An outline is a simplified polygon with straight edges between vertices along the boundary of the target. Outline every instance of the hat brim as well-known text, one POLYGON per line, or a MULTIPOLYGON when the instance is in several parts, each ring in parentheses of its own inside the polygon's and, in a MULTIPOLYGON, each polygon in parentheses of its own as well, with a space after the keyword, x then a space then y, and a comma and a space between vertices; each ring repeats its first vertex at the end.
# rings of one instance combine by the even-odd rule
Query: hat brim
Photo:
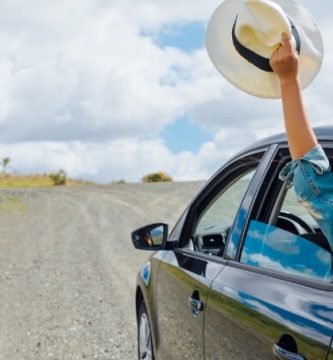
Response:
MULTIPOLYGON (((208 25, 206 37, 206 46, 208 54, 215 67, 227 80, 240 89, 251 95, 264 98, 281 98, 279 82, 278 78, 275 73, 263 71, 252 64, 239 55, 234 46, 232 39, 232 28, 240 8, 245 0, 225 0, 215 11, 212 16, 208 25)), ((281 5, 287 15, 293 22, 299 34, 301 44, 301 48, 299 56, 299 64, 301 85, 303 89, 310 84, 317 75, 322 65, 323 53, 323 43, 321 35, 317 25, 310 12, 295 0, 274 0, 277 4, 281 5)))

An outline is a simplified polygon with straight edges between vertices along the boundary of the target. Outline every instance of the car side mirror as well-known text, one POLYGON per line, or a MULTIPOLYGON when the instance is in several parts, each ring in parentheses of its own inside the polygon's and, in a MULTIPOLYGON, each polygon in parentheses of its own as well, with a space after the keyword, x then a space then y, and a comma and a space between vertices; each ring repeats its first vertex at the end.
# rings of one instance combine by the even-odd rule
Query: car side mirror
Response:
POLYGON ((156 223, 154 224, 150 224, 135 230, 132 232, 131 237, 135 248, 142 250, 153 250, 153 251, 165 249, 168 237, 168 225, 164 223, 156 223))

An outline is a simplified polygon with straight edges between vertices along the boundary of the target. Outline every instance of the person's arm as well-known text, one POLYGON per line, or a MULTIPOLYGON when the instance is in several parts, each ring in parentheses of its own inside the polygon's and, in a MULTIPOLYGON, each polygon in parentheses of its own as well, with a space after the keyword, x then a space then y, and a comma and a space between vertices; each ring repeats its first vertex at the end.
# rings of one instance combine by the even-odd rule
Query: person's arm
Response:
POLYGON ((305 111, 303 103, 300 83, 298 71, 299 65, 298 55, 292 44, 288 35, 282 33, 281 45, 273 54, 270 60, 271 67, 278 77, 280 81, 281 92, 286 130, 289 148, 292 159, 298 159, 302 157, 318 144, 317 140, 305 111))

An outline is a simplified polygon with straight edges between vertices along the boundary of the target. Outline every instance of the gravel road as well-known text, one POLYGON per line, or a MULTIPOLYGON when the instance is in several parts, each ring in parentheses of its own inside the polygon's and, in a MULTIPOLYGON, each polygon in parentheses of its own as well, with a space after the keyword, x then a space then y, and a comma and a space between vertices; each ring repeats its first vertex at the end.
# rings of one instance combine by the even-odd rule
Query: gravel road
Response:
POLYGON ((135 279, 138 270, 149 254, 133 249, 129 235, 131 230, 148 222, 165 221, 173 225, 188 202, 200 187, 201 183, 124 184, 105 186, 39 189, 0 191, 0 360, 79 359, 104 359, 131 360, 136 359, 136 324, 134 308, 135 279))

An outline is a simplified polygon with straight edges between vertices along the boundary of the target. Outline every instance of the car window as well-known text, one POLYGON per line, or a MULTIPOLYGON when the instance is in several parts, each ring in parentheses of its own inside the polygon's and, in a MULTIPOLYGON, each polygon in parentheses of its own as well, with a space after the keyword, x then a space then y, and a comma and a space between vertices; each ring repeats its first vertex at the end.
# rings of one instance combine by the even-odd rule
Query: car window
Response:
POLYGON ((251 221, 245 236, 240 262, 254 267, 272 270, 293 275, 324 281, 331 281, 332 277, 332 264, 333 260, 331 251, 326 238, 322 233, 313 219, 308 213, 297 201, 293 188, 286 190, 283 185, 280 192, 284 194, 282 198, 278 196, 275 201, 280 202, 278 207, 272 207, 277 214, 274 216, 270 216, 270 221, 265 222, 254 220, 251 221))
POLYGON ((330 281, 332 277, 332 257, 331 253, 322 247, 316 242, 269 224, 256 221, 251 221, 247 234, 240 261, 245 264, 261 268, 268 269, 295 275, 323 280, 324 281, 330 281))
MULTIPOLYGON (((313 228, 317 228, 318 227, 314 219, 313 218, 303 206, 301 206, 297 199, 296 195, 293 189, 294 188, 289 188, 287 191, 281 210, 280 214, 281 216, 281 212, 284 213, 288 213, 293 214, 300 218, 301 219, 313 228)), ((299 230, 304 233, 306 232, 304 229, 300 228, 299 230)))
POLYGON ((224 186, 223 190, 202 210, 194 228, 188 248, 208 254, 222 256, 225 248, 225 243, 231 227, 237 214, 239 207, 255 171, 250 169, 241 175, 228 184, 224 186))

